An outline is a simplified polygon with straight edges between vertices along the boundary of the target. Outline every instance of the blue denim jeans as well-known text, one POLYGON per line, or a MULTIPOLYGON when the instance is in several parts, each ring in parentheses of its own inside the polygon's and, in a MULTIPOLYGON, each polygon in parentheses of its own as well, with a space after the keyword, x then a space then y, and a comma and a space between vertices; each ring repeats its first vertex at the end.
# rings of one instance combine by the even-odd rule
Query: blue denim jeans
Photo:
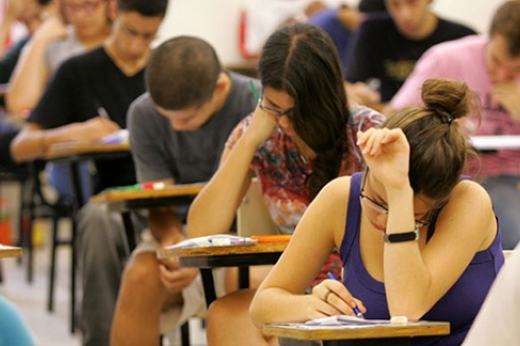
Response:
POLYGON ((491 197, 495 212, 498 218, 502 237, 502 242, 504 250, 513 250, 520 239, 520 176, 508 175, 501 175, 488 178, 482 182, 482 184, 491 197))
MULTIPOLYGON (((69 166, 64 163, 48 163, 46 168, 49 178, 49 184, 56 189, 59 196, 68 198, 72 198, 73 194, 69 166)), ((93 179, 89 169, 87 160, 79 163, 80 173, 80 180, 82 189, 82 193, 84 198, 83 203, 87 202, 92 193, 93 187, 93 179)))

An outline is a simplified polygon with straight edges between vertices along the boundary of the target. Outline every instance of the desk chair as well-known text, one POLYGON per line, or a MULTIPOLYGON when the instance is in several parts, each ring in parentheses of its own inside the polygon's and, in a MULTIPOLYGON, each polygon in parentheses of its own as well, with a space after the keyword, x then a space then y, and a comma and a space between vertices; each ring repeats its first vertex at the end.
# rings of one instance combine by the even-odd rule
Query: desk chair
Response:
MULTIPOLYGON (((248 237, 255 235, 277 234, 277 226, 272 219, 266 205, 262 194, 261 185, 257 177, 253 177, 250 185, 237 211, 236 217, 237 233, 239 236, 248 237)), ((249 272, 249 267, 238 267, 238 288, 248 288, 250 283, 249 272)))
POLYGON ((237 232, 239 236, 248 237, 252 235, 277 234, 277 226, 272 219, 270 214, 264 201, 259 180, 255 176, 252 180, 248 190, 245 195, 237 211, 237 232))
POLYGON ((72 214, 72 200, 64 198, 59 198, 55 201, 51 201, 44 195, 41 174, 45 166, 45 161, 38 160, 29 163, 29 172, 31 183, 30 195, 28 202, 28 215, 24 215, 24 229, 20 235, 21 242, 20 243, 26 250, 23 254, 27 253, 27 278, 28 282, 32 282, 33 278, 33 246, 32 231, 35 220, 43 218, 47 219, 51 219, 52 227, 51 256, 49 268, 49 279, 47 309, 51 313, 54 309, 54 296, 57 247, 65 245, 72 247, 71 255, 72 259, 71 264, 71 332, 74 332, 75 296, 76 289, 75 270, 75 248, 74 244, 75 236, 75 223, 72 214), (69 218, 72 222, 72 236, 68 239, 58 239, 59 221, 64 218, 69 218))

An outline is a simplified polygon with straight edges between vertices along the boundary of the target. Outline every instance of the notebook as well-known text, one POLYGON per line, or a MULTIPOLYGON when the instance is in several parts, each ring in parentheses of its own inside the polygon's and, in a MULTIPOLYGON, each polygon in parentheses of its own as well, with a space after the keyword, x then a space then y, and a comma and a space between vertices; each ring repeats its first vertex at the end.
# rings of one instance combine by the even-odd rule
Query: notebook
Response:
POLYGON ((260 183, 257 178, 253 178, 249 188, 245 195, 237 212, 237 232, 240 237, 249 237, 253 235, 276 234, 277 227, 271 218, 262 196, 260 183))

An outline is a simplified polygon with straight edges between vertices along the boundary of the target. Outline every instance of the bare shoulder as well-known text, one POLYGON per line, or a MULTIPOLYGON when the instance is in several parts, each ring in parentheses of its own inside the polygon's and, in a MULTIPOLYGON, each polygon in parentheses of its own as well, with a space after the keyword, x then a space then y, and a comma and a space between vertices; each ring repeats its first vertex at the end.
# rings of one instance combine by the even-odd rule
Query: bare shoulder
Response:
POLYGON ((344 199, 346 195, 348 197, 350 192, 350 188, 351 176, 343 176, 336 178, 331 181, 327 184, 325 186, 322 190, 318 196, 326 195, 328 201, 335 202, 330 199, 337 201, 339 199, 344 199))
POLYGON ((470 180, 461 180, 455 187, 452 192, 452 196, 451 197, 454 201, 459 202, 473 206, 479 206, 485 208, 492 208, 492 204, 491 199, 486 190, 478 183, 474 181, 470 180))
POLYGON ((322 219, 322 224, 326 224, 328 229, 332 230, 334 239, 336 246, 339 246, 344 233, 350 190, 351 176, 342 176, 330 181, 321 191, 311 205, 311 206, 315 205, 315 210, 322 215, 326 215, 326 217, 322 219))
POLYGON ((439 226, 439 234, 446 233, 456 237, 461 241, 465 240, 467 245, 472 242, 474 242, 475 250, 481 250, 487 248, 495 238, 497 230, 497 224, 491 200, 485 189, 479 183, 469 180, 463 180, 458 183, 453 190, 448 203, 440 214, 441 224, 447 227, 439 226), (469 238, 473 240, 470 243, 469 238))

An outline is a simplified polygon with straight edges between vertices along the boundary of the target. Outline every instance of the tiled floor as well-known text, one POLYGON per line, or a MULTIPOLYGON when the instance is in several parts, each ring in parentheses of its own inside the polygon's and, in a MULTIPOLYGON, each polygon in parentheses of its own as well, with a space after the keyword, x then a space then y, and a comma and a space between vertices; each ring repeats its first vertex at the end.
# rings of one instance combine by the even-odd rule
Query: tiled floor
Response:
MULTIPOLYGON (((34 266, 34 278, 32 284, 26 281, 26 270, 25 257, 23 263, 18 263, 17 259, 2 259, 0 263, 4 280, 0 285, 0 294, 12 301, 18 308, 34 333, 40 346, 72 346, 81 344, 81 337, 79 331, 72 335, 69 330, 70 282, 69 275, 70 251, 66 246, 58 249, 58 263, 55 294, 55 308, 53 313, 47 312, 48 272, 48 265, 50 258, 49 248, 48 244, 50 239, 49 227, 43 222, 43 244, 35 249, 34 266)), ((205 334, 201 326, 200 320, 191 320, 190 325, 190 333, 191 345, 202 346, 206 345, 205 334)), ((12 195, 11 201, 16 199, 16 188, 3 190, 1 195, 12 195)), ((60 226, 60 232, 68 232, 70 227, 65 223, 60 226)), ((170 343, 166 338, 164 344, 176 345, 179 341, 170 343)))

